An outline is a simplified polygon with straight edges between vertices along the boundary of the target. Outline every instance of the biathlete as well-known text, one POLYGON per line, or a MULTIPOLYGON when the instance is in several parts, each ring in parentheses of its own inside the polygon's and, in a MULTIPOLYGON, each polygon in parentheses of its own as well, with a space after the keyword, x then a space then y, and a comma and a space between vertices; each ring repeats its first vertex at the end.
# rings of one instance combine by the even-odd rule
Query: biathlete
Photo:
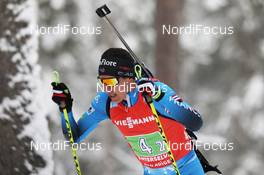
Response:
POLYGON ((91 105, 88 109, 77 122, 73 119, 72 104, 73 100, 67 86, 63 83, 52 83, 53 89, 53 93, 52 100, 58 104, 61 111, 61 122, 64 135, 67 139, 67 130, 65 121, 62 110, 63 108, 67 109, 73 136, 75 142, 80 142, 88 136, 90 132, 94 130, 101 121, 108 119, 116 126, 126 139, 130 148, 131 148, 142 165, 144 170, 144 175, 175 175, 180 173, 182 175, 205 175, 204 170, 191 144, 191 140, 186 130, 195 131, 200 129, 203 122, 200 114, 178 96, 174 90, 167 85, 155 79, 135 79, 134 64, 133 58, 126 50, 119 48, 110 48, 102 54, 98 71, 98 79, 104 91, 97 93, 96 97, 92 100, 91 105), (168 150, 165 143, 150 106, 146 100, 146 92, 152 99, 169 146, 168 150), (169 154, 169 150, 173 157, 176 162, 179 172, 176 171, 169 154))

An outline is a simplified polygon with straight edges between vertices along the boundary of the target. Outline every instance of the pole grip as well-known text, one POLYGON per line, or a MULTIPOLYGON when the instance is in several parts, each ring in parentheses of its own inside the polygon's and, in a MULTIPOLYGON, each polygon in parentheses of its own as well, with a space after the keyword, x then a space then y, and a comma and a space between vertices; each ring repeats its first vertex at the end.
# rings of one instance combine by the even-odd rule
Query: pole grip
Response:
POLYGON ((103 17, 104 17, 109 14, 111 13, 110 9, 108 8, 106 4, 100 7, 96 10, 97 15, 102 18, 103 17))
POLYGON ((148 93, 144 91, 142 94, 144 97, 147 103, 149 104, 153 102, 152 98, 148 93))

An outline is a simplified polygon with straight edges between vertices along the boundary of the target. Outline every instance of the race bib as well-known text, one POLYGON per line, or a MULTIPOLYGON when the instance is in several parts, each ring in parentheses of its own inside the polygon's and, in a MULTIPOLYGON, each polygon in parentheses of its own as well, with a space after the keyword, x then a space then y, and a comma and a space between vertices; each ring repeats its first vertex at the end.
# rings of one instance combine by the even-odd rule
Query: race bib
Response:
POLYGON ((148 134, 133 136, 128 136, 126 137, 133 150, 143 165, 148 167, 155 168, 160 168, 171 164, 171 162, 169 156, 167 152, 168 152, 162 137, 160 133, 159 132, 156 132, 148 134))

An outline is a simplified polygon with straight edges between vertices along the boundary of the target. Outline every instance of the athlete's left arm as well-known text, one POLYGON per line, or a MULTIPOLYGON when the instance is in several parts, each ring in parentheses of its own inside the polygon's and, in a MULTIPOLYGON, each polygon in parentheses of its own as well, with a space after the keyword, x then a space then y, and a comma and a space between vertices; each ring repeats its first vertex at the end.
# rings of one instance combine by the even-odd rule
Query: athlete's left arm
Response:
POLYGON ((154 104, 158 112, 165 116, 166 116, 175 120, 181 123, 188 129, 192 131, 196 131, 200 129, 203 123, 202 119, 200 114, 187 103, 182 100, 176 93, 174 90, 165 84, 160 82, 154 82, 155 86, 159 88, 162 92, 161 97, 156 100, 154 100, 154 104))

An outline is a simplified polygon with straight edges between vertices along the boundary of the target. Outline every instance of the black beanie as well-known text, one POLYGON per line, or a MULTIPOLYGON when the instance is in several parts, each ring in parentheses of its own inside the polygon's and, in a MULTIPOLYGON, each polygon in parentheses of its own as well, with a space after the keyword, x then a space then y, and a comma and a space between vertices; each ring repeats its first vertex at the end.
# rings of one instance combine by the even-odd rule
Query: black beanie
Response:
POLYGON ((123 77, 134 77, 134 61, 132 57, 125 49, 119 48, 110 48, 104 52, 101 57, 98 72, 99 76, 102 75, 116 76, 123 77))

